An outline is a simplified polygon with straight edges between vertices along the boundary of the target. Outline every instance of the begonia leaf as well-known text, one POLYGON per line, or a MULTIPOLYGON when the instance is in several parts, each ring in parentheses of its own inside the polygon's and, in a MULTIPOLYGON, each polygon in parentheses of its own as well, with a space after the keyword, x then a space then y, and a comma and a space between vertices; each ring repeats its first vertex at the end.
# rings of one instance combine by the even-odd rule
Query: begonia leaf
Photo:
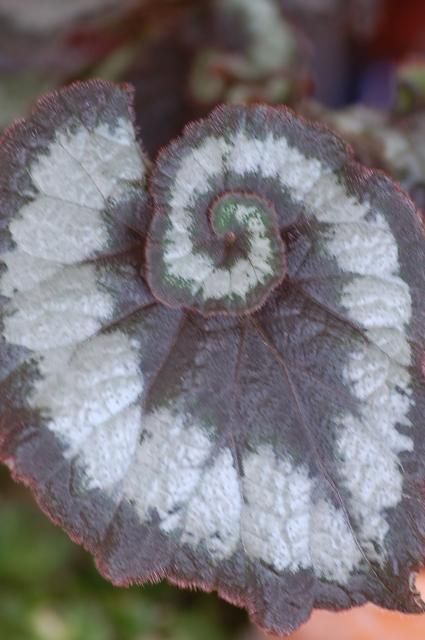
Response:
POLYGON ((18 480, 30 485, 41 507, 73 537, 93 553, 102 574, 119 586, 166 578, 176 584, 218 591, 227 600, 245 606, 255 622, 268 631, 286 634, 305 621, 314 606, 341 610, 367 601, 406 612, 423 611, 413 580, 424 556, 425 396, 423 376, 425 240, 421 222, 411 201, 388 177, 360 166, 342 141, 329 131, 299 118, 286 108, 229 106, 190 126, 150 164, 135 138, 129 88, 94 82, 75 85, 40 101, 29 118, 8 131, 0 141, 0 301, 0 454, 18 480))

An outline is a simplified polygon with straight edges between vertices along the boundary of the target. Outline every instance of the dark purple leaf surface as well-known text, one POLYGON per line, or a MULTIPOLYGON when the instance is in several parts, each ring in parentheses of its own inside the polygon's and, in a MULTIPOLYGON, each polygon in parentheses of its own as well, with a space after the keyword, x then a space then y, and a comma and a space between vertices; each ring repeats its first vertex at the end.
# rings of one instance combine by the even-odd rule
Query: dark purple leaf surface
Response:
POLYGON ((388 178, 358 166, 342 142, 331 133, 297 117, 290 110, 270 107, 224 107, 189 128, 163 151, 152 168, 135 137, 129 89, 100 82, 74 85, 39 102, 30 118, 6 132, 0 145, 0 454, 17 479, 31 486, 42 509, 94 554, 101 573, 118 585, 166 578, 182 586, 195 585, 246 607, 257 624, 268 630, 285 634, 304 622, 313 607, 342 609, 369 601, 405 612, 423 611, 411 578, 423 561, 425 524, 424 511, 423 363, 425 246, 422 227, 412 203, 388 178))

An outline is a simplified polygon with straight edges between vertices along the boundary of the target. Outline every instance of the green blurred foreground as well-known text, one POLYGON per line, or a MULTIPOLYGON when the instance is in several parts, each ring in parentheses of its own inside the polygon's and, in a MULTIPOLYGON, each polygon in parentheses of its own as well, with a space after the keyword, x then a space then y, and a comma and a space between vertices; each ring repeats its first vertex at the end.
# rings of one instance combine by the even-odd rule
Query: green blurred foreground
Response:
POLYGON ((9 480, 7 472, 2 469, 0 473, 0 640, 230 640, 243 638, 248 619, 244 613, 219 601, 216 596, 179 590, 164 584, 140 588, 118 589, 111 586, 98 575, 91 559, 85 552, 69 541, 65 534, 51 524, 37 509, 27 491, 16 486, 9 480))

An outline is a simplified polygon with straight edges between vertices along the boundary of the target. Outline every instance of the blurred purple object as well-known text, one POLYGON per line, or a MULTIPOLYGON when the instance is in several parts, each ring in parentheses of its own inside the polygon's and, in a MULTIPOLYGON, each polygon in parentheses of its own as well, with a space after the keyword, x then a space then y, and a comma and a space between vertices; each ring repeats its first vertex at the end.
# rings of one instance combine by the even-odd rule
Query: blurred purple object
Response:
POLYGON ((394 103, 395 87, 395 65, 386 59, 380 61, 372 62, 365 70, 362 75, 359 85, 359 101, 369 106, 386 109, 390 109, 394 103))

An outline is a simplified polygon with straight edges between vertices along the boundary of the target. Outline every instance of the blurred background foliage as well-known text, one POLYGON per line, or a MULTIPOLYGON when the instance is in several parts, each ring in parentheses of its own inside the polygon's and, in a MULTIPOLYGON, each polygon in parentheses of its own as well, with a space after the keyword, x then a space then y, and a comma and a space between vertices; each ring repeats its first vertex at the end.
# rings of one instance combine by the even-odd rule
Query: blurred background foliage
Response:
POLYGON ((248 621, 243 611, 225 604, 214 595, 179 590, 163 584, 125 589, 116 589, 100 577, 87 553, 69 541, 66 535, 52 524, 38 510, 26 490, 13 484, 5 470, 0 471, 0 639, 5 640, 187 640, 196 639, 209 640, 248 639, 248 621))
MULTIPOLYGON (((0 130, 25 114, 37 96, 75 80, 97 77, 134 84, 136 91, 136 117, 145 146, 152 156, 188 123, 222 102, 286 104, 336 130, 352 144, 357 157, 370 166, 381 168, 401 182, 420 208, 425 209, 425 4, 424 0, 209 0, 0 0, 0 130)), ((0 640, 247 640, 255 637, 245 613, 220 601, 216 596, 178 590, 163 584, 123 590, 112 587, 97 575, 92 559, 41 515, 26 489, 14 485, 5 471, 0 471, 0 640)), ((299 640, 397 640, 425 638, 425 622, 366 608, 359 612, 337 615, 319 614, 293 637, 299 640)))

